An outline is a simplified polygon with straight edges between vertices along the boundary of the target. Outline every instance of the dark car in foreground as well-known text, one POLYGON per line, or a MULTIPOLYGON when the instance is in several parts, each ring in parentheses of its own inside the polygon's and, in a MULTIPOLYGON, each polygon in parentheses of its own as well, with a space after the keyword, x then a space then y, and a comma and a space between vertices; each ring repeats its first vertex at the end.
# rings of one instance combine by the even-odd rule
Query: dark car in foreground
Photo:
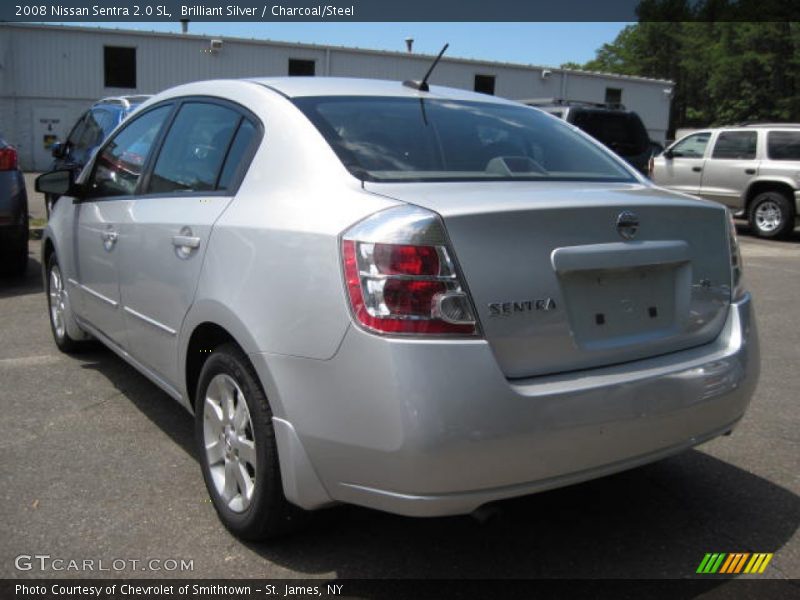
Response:
MULTIPOLYGON (((120 123, 142 103, 151 97, 148 95, 136 95, 132 96, 109 97, 102 99, 95 103, 81 116, 73 127, 65 142, 56 143, 52 148, 52 154, 55 160, 50 170, 63 169, 70 169, 75 170, 76 174, 81 170, 96 149, 120 123)), ((54 203, 58 197, 50 194, 45 196, 48 219, 54 203)))
POLYGON ((24 178, 18 164, 17 150, 0 137, 0 275, 22 276, 25 272, 28 258, 28 209, 27 196, 24 178))

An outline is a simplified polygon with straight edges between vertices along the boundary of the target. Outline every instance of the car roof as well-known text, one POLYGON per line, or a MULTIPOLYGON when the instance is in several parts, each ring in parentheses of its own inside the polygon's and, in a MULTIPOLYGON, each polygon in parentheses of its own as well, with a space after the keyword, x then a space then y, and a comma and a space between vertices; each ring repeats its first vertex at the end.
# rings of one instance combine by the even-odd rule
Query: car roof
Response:
POLYGON ((501 104, 519 105, 518 103, 494 96, 431 84, 429 92, 424 92, 397 81, 354 78, 332 77, 270 77, 244 80, 267 87, 289 98, 320 96, 374 96, 424 98, 437 98, 501 104))

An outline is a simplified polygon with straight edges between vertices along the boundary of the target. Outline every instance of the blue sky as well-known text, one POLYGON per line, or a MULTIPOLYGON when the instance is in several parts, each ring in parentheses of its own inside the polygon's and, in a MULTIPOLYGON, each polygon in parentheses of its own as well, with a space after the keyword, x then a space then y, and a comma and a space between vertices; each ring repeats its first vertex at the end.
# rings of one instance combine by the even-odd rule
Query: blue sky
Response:
MULTIPOLYGON (((446 41, 450 43, 448 56, 550 66, 557 66, 569 61, 583 63, 593 58, 596 50, 603 44, 613 40, 626 23, 603 22, 577 23, 304 23, 270 22, 254 23, 191 22, 190 33, 336 45, 374 49, 405 51, 405 37, 414 37, 414 52, 436 54, 446 41)), ((102 23, 103 27, 177 32, 181 29, 179 23, 157 22, 140 23, 102 23)), ((97 27, 98 22, 70 24, 97 27)))

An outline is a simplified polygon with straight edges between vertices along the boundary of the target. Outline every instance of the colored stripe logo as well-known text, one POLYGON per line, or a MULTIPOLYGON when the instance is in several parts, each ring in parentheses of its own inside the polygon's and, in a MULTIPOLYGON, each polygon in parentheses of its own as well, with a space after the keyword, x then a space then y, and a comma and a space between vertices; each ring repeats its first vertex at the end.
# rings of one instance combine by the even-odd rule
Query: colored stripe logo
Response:
POLYGON ((773 557, 773 553, 706 553, 703 559, 697 568, 696 573, 701 574, 759 574, 764 572, 767 566, 773 557))

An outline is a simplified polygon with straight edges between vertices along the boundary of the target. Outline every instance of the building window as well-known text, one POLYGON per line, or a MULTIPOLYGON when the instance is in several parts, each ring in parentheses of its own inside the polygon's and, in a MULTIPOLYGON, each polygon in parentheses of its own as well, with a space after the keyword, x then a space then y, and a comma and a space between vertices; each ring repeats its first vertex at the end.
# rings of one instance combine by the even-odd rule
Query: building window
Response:
POLYGON ((136 48, 104 46, 104 75, 105 87, 130 88, 136 88, 136 48))
POLYGON ((620 105, 622 102, 622 89, 618 88, 606 88, 605 93, 605 103, 611 105, 620 105))
POLYGON ((495 91, 495 76, 489 75, 475 75, 474 82, 474 91, 485 94, 494 95, 495 91))
POLYGON ((288 76, 315 76, 315 60, 295 59, 289 59, 288 68, 288 76))

